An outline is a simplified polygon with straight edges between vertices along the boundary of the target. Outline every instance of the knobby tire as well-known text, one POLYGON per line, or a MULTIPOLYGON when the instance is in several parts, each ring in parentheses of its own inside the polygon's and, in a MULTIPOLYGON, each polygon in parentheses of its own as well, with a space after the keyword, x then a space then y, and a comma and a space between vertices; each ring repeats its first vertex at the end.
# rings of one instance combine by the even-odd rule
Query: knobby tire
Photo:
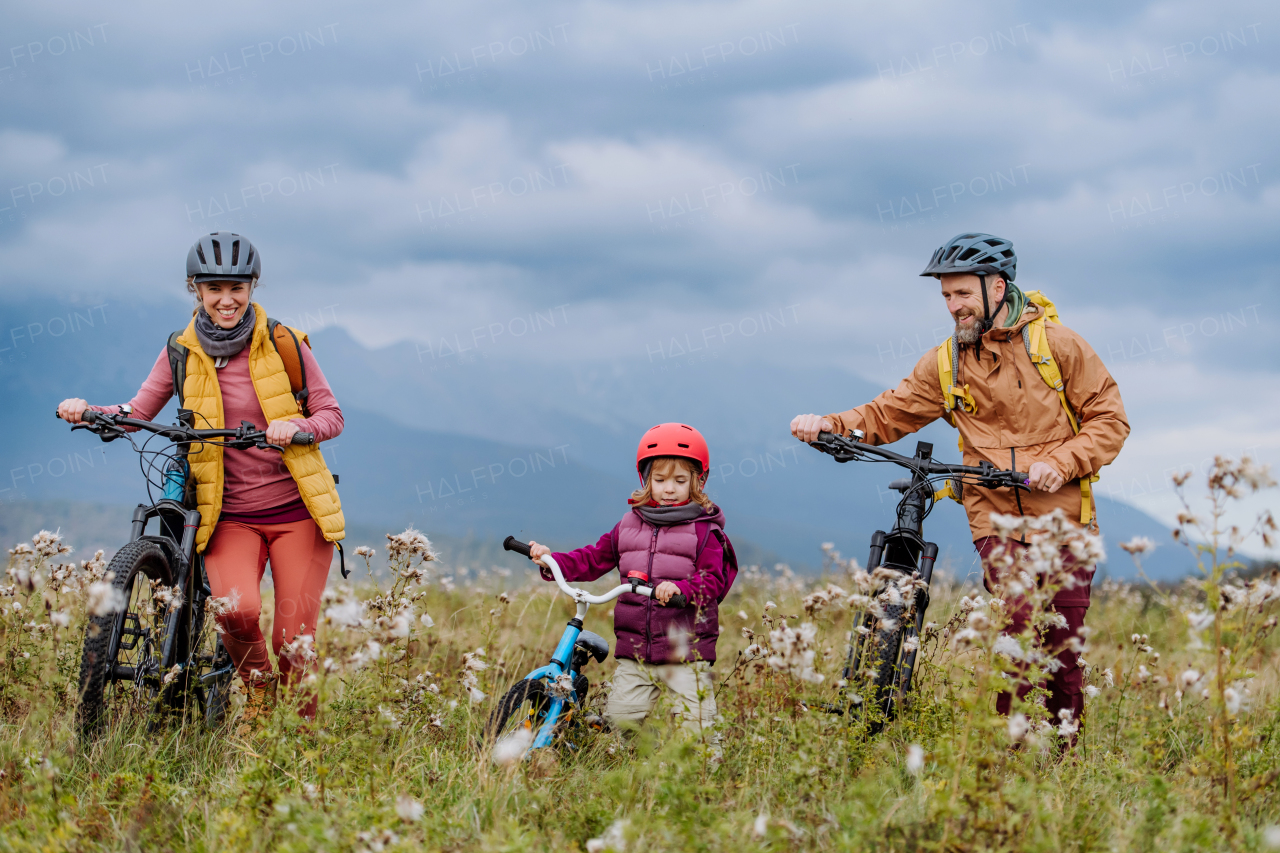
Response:
POLYGON ((508 690, 490 716, 485 729, 485 741, 492 744, 504 735, 514 730, 515 726, 523 723, 523 719, 531 719, 535 730, 541 726, 541 722, 549 702, 546 685, 542 680, 520 680, 508 690), (534 714, 530 715, 523 710, 526 702, 533 703, 534 714))
MULTIPOLYGON (((135 644, 142 643, 134 662, 135 668, 149 669, 158 666, 157 656, 164 639, 158 628, 163 627, 163 611, 155 624, 143 625, 134 593, 138 576, 143 575, 155 583, 172 586, 173 580, 167 556, 159 545, 150 541, 135 541, 121 548, 112 559, 106 571, 115 575, 109 583, 127 602, 121 611, 100 616, 91 616, 86 627, 80 672, 77 720, 82 734, 93 737, 109 722, 111 707, 125 690, 131 698, 151 698, 151 696, 133 697, 132 685, 114 679, 110 676, 120 659, 122 634, 130 618, 141 630, 154 629, 150 653, 144 639, 137 635, 131 639, 135 644)), ((158 678, 161 673, 148 673, 158 678)))

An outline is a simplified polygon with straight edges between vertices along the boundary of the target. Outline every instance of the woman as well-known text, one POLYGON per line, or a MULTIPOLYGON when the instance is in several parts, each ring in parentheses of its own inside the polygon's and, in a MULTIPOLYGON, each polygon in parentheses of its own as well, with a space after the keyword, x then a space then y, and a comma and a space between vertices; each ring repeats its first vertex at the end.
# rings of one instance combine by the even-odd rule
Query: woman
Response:
MULTIPOLYGON (((282 645, 314 633, 335 542, 344 538, 344 521, 334 481, 316 445, 290 445, 295 432, 313 432, 317 443, 337 437, 343 429, 343 414, 308 346, 297 346, 308 390, 306 418, 293 395, 285 366, 268 332, 268 318, 259 304, 250 301, 261 271, 260 255, 248 239, 230 232, 215 232, 196 241, 187 258, 187 289, 198 299, 192 320, 176 341, 188 349, 181 399, 184 407, 193 410, 198 428, 224 428, 244 421, 265 426, 267 440, 285 451, 255 449, 228 452, 212 443, 194 447, 189 457, 201 519, 196 541, 213 594, 230 602, 230 611, 220 617, 222 638, 248 691, 240 734, 248 734, 274 706, 277 680, 295 684, 306 671, 308 661, 279 655, 282 645), (270 641, 279 660, 278 674, 274 671, 259 624, 261 607, 260 583, 269 558, 276 601, 270 641)), ((174 376, 166 346, 131 404, 134 418, 152 420, 174 394, 174 376)), ((75 424, 87 409, 117 413, 121 407, 91 407, 84 399, 72 398, 59 404, 58 414, 75 424)), ((315 715, 315 699, 310 698, 299 711, 308 720, 315 715)), ((305 334, 295 331, 295 338, 306 343, 305 334)))

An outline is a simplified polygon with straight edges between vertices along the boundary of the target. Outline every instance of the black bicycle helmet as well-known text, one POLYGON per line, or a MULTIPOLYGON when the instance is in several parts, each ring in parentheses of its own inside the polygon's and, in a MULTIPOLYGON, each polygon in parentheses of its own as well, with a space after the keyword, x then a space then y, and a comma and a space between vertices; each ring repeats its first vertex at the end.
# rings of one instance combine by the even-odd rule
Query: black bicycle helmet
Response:
POLYGON ((260 254, 247 238, 232 232, 219 231, 200 238, 190 249, 186 264, 187 277, 194 277, 194 282, 199 283, 218 280, 227 281, 252 282, 259 278, 261 270, 260 254))
POLYGON ((936 251, 921 276, 934 276, 957 273, 963 274, 998 275, 1011 283, 1016 277, 1017 258, 1011 241, 983 233, 965 233, 956 236, 936 251))

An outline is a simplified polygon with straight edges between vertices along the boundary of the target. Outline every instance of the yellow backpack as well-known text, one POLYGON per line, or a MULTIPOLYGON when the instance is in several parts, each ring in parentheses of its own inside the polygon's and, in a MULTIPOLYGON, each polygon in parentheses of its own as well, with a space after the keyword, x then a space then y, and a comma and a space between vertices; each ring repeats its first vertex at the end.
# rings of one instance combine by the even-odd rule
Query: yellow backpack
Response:
MULTIPOLYGON (((1039 291, 1029 291, 1024 294, 1028 301, 1042 308, 1041 315, 1022 328, 1022 336, 1029 356, 1047 385, 1056 391, 1074 433, 1078 434, 1080 430, 1078 419, 1066 398, 1062 375, 1049 347, 1045 326, 1047 321, 1062 324, 1056 306, 1039 291)), ((953 410, 959 408, 971 414, 976 413, 976 406, 967 383, 962 387, 955 386, 954 381, 958 368, 958 353, 953 336, 938 347, 937 352, 940 385, 946 411, 945 417, 952 426, 956 426, 953 410)), ((1081 502, 1081 524, 1088 525, 1092 518, 1091 484, 1099 479, 1097 474, 1080 478, 1081 502)), ((948 480, 946 485, 936 496, 960 499, 948 480)), ((959 437, 959 447, 963 451, 963 438, 959 437)))

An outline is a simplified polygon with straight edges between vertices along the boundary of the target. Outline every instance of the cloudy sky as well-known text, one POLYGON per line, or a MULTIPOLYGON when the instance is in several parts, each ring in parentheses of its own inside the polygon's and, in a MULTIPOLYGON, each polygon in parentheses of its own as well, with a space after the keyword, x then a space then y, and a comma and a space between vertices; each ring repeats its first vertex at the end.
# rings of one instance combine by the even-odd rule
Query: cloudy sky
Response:
POLYGON ((936 282, 916 276, 934 249, 957 232, 979 229, 1014 240, 1021 286, 1044 289, 1108 363, 1123 391, 1135 434, 1101 488, 1169 520, 1176 509, 1166 473, 1229 452, 1280 462, 1275 238, 1280 217, 1275 138, 1280 119, 1280 7, 1227 0, 1222 2, 1072 3, 817 2, 280 4, 221 3, 195 10, 150 2, 113 10, 92 3, 7 4, 0 65, 0 285, 6 293, 177 302, 187 246, 203 231, 238 229, 260 245, 274 312, 323 315, 371 347, 409 338, 429 348, 490 328, 500 357, 550 361, 651 360, 687 335, 798 371, 820 359, 888 386, 948 329, 936 282), (559 311, 570 329, 550 342, 516 335, 530 315, 559 311), (785 313, 790 323, 760 346, 751 325, 785 313))

